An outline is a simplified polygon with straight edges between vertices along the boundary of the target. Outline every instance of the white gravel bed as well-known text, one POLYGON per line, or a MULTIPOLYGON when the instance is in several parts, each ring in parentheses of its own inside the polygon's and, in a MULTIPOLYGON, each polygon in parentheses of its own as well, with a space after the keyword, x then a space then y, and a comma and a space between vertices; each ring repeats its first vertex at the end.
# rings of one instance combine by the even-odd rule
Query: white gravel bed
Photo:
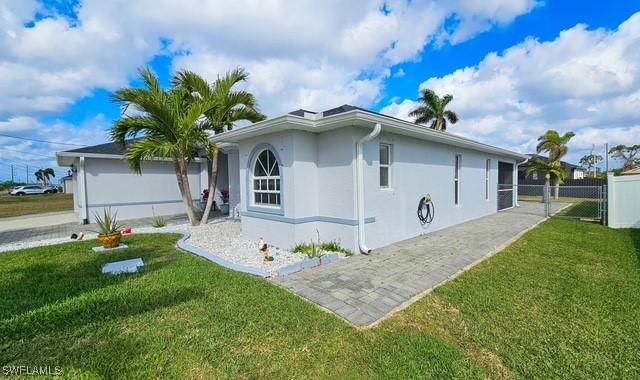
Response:
POLYGON ((264 262, 263 258, 258 249, 258 241, 248 241, 243 239, 241 235, 240 221, 230 220, 213 221, 208 224, 199 226, 180 226, 191 234, 191 238, 186 241, 187 244, 204 249, 219 257, 234 263, 251 267, 265 269, 269 274, 274 275, 279 268, 305 260, 306 256, 270 246, 269 254, 273 257, 273 261, 264 262))
MULTIPOLYGON (((46 239, 42 240, 25 242, 19 242, 0 245, 0 253, 18 250, 53 245, 70 242, 76 242, 76 240, 73 240, 68 237, 62 238, 46 239)), ((88 240, 86 236, 84 240, 88 240)))

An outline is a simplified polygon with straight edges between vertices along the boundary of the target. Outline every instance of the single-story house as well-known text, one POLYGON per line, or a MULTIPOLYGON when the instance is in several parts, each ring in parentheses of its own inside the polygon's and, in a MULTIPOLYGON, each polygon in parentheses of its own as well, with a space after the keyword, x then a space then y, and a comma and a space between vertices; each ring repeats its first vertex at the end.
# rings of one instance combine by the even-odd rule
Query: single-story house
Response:
MULTIPOLYGON (((519 166, 518 171, 518 178, 521 183, 528 182, 534 182, 538 183, 543 184, 545 180, 545 174, 537 172, 531 173, 531 176, 526 176, 526 170, 531 166, 531 162, 535 157, 548 163, 548 158, 537 154, 528 154, 531 160, 523 164, 519 166)), ((585 179, 585 169, 582 167, 565 161, 561 161, 561 166, 566 170, 568 175, 567 179, 585 179)))
POLYGON ((242 233, 248 239, 257 241, 260 237, 275 245, 287 247, 317 239, 318 233, 322 241, 339 240, 344 247, 363 252, 490 214, 515 205, 518 164, 526 160, 528 156, 387 116, 349 105, 345 105, 322 112, 313 112, 301 109, 288 114, 214 136, 211 140, 223 148, 227 154, 230 207, 237 210, 241 217, 242 233), (430 208, 432 219, 424 216, 428 213, 423 203, 422 221, 417 214, 422 198, 428 196, 431 201, 430 208))
POLYGON ((73 192, 73 175, 68 175, 61 178, 60 179, 60 184, 62 188, 62 192, 68 194, 72 194, 73 192))
MULTIPOLYGON (((217 195, 222 188, 228 190, 231 215, 240 217, 243 237, 254 242, 263 237, 267 243, 286 248, 319 238, 323 241, 337 240, 345 248, 363 252, 490 214, 515 206, 518 167, 528 156, 356 107, 345 105, 322 112, 301 110, 213 136, 213 140, 221 149, 217 195)), ((172 167, 169 162, 159 160, 144 163, 141 175, 133 174, 123 159, 124 149, 115 143, 57 153, 59 165, 73 166, 74 197, 80 220, 92 220, 91 212, 110 206, 123 218, 149 216, 153 204, 156 214, 184 212, 172 167)), ((202 159, 191 164, 190 177, 194 200, 208 183, 208 163, 202 159)))

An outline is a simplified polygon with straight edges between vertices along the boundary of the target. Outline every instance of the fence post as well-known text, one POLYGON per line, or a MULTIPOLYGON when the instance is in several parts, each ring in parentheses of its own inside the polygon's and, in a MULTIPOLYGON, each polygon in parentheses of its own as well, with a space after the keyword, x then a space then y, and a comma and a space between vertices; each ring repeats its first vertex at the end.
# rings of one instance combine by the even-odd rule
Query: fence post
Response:
POLYGON ((611 171, 607 175, 607 221, 606 226, 615 226, 615 195, 615 184, 614 175, 611 171))

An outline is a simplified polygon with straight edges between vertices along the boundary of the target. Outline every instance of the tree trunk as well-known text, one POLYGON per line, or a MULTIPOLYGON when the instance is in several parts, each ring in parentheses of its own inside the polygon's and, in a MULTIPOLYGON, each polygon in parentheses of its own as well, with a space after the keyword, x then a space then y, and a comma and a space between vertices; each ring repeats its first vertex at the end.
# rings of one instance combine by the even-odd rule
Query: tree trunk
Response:
POLYGON ((207 224, 208 220, 212 207, 215 196, 217 181, 218 173, 219 151, 220 150, 216 149, 212 158, 211 159, 211 177, 209 181, 209 194, 204 212, 201 219, 200 224, 207 224))
POLYGON ((191 195, 190 188, 188 180, 188 176, 187 165, 184 158, 180 157, 175 165, 176 173, 178 180, 178 184, 181 192, 181 196, 184 203, 189 220, 192 225, 198 225, 198 221, 197 216, 195 210, 193 206, 193 200, 191 195))
POLYGON ((556 178, 554 181, 554 199, 556 199, 556 201, 559 197, 559 179, 556 178))

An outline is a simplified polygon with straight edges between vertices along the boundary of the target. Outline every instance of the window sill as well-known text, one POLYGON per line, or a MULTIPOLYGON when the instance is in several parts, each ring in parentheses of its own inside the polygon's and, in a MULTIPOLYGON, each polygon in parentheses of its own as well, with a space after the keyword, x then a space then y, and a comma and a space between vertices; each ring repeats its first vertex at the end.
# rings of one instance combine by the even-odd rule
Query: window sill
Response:
POLYGON ((259 213, 273 214, 280 215, 284 215, 284 210, 282 206, 282 205, 278 207, 274 206, 258 205, 251 205, 247 206, 247 211, 249 211, 259 213))

